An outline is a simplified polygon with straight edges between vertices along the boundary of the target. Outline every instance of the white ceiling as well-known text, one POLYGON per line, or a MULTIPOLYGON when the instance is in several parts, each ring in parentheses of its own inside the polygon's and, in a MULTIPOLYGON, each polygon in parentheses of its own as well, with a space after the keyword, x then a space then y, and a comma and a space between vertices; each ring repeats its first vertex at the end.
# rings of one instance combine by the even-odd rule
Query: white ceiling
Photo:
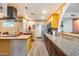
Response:
POLYGON ((72 14, 73 15, 76 17, 79 17, 79 3, 70 3, 64 15, 63 14, 63 18, 73 18, 72 14))
POLYGON ((10 3, 7 5, 11 6, 15 6, 13 7, 17 8, 18 12, 18 16, 23 15, 21 16, 26 16, 27 15, 33 19, 36 20, 42 20, 41 17, 44 16, 44 20, 50 16, 51 12, 52 12, 57 9, 59 8, 62 3, 10 3), (43 14, 42 11, 45 10, 48 12, 45 14, 43 14), (25 6, 26 7, 28 7, 27 11, 26 9, 25 6), (34 13, 34 15, 31 15, 31 13, 34 13))
POLYGON ((79 13, 79 3, 70 3, 70 4, 67 10, 65 11, 68 12, 74 12, 72 13, 76 12, 74 13, 79 13))

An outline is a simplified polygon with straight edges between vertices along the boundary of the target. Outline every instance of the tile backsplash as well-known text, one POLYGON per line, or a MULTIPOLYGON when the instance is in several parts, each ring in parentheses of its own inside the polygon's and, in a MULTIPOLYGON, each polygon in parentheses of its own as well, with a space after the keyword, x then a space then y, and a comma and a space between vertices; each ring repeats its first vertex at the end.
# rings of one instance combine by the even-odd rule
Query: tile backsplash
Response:
POLYGON ((3 24, 4 20, 0 20, 0 31, 1 33, 5 32, 9 32, 11 34, 18 34, 16 33, 17 31, 18 30, 22 31, 22 22, 14 22, 14 27, 4 27, 3 24))

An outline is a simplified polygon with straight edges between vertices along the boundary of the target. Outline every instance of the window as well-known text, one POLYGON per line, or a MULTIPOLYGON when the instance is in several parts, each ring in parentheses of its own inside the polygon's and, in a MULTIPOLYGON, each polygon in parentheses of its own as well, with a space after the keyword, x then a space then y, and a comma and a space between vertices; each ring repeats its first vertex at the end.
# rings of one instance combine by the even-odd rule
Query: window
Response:
POLYGON ((3 27, 14 27, 14 21, 10 20, 5 20, 3 23, 3 27))

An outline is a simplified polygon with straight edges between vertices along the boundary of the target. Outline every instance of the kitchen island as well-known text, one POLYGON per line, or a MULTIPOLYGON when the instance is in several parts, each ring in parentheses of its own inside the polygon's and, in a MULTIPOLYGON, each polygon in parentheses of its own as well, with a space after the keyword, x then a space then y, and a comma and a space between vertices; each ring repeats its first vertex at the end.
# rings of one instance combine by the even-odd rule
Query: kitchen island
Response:
POLYGON ((70 36, 64 35, 54 36, 50 34, 45 33, 44 35, 44 39, 46 47, 50 56, 79 56, 79 46, 78 48, 79 44, 79 38, 77 38, 70 36))
POLYGON ((28 55, 29 52, 32 46, 32 35, 21 35, 17 36, 0 36, 0 55, 4 56, 8 56, 6 55, 11 56, 24 56, 28 55))

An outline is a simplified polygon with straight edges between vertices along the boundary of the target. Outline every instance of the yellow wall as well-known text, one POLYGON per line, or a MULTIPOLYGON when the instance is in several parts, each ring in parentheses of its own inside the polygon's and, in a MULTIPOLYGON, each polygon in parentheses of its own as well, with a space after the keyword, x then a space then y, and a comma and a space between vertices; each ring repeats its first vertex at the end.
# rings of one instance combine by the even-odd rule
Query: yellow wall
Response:
POLYGON ((60 16, 59 14, 53 14, 49 20, 50 20, 51 24, 51 28, 58 28, 58 27, 60 16))
POLYGON ((60 17, 60 13, 61 15, 64 9, 64 5, 65 7, 66 3, 63 3, 59 8, 52 13, 47 21, 47 25, 50 21, 51 25, 51 28, 58 28, 59 21, 60 17))

